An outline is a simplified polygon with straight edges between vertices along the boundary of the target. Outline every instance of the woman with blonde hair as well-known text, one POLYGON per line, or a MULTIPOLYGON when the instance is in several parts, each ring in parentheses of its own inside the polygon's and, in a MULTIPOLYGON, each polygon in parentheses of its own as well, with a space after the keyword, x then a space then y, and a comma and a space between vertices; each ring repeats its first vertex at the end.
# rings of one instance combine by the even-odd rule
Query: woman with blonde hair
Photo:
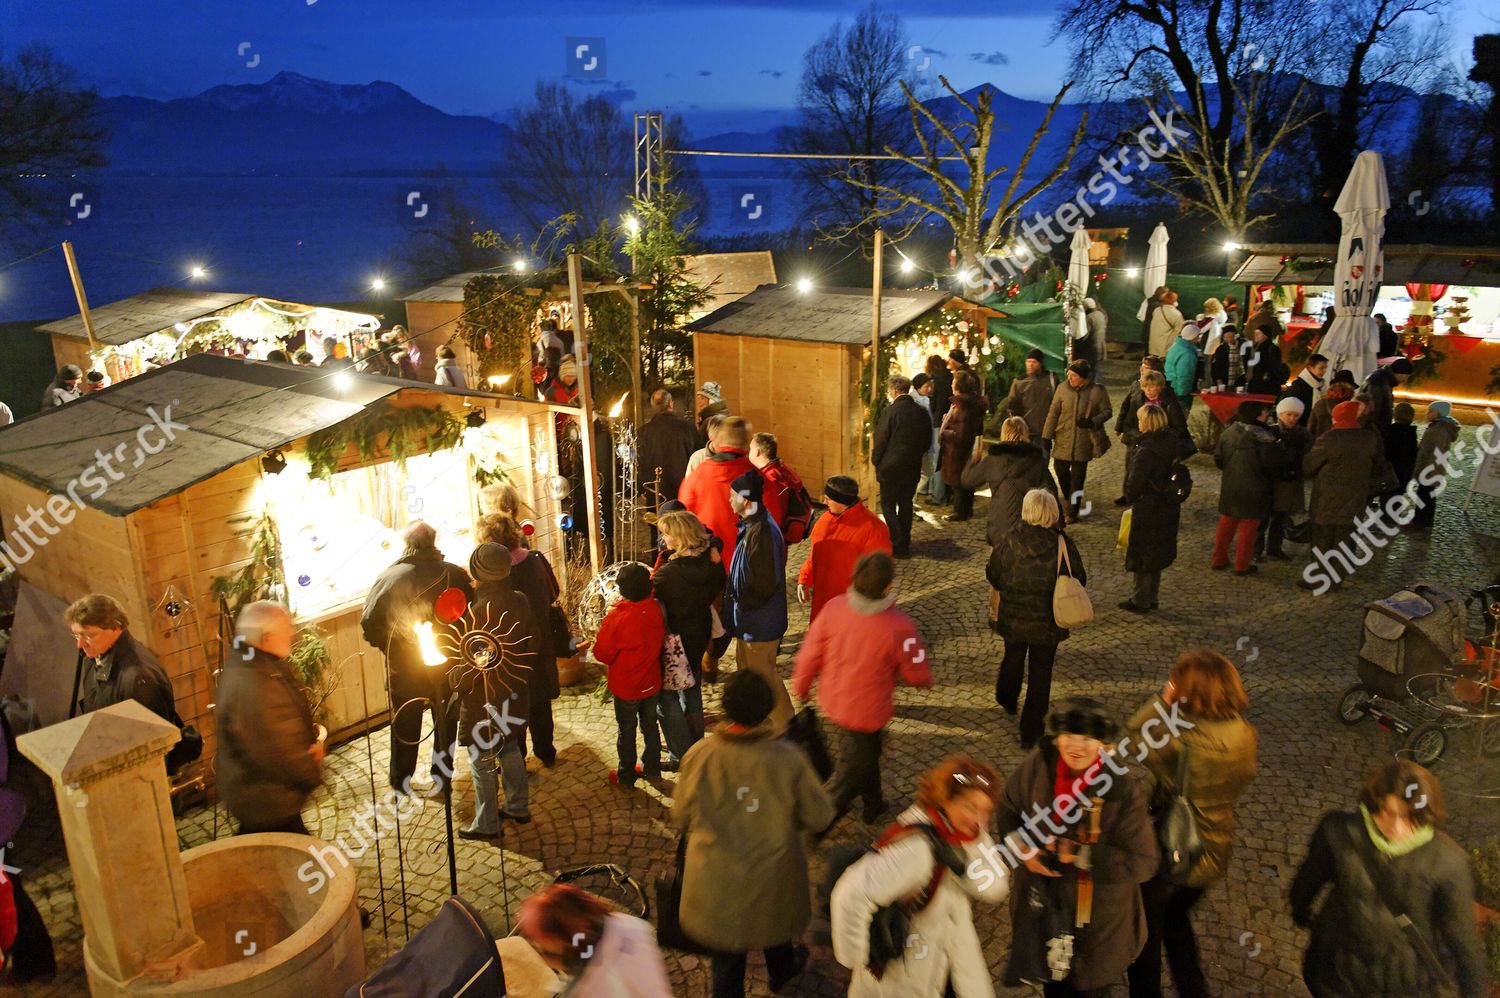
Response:
POLYGON ((1003 658, 996 675, 995 700, 1010 714, 1015 714, 1023 676, 1027 678, 1027 695, 1020 719, 1020 738, 1023 748, 1030 748, 1042 734, 1049 702, 1053 666, 1058 645, 1070 635, 1068 630, 1057 625, 1053 612, 1053 596, 1059 572, 1066 572, 1086 584, 1086 572, 1077 546, 1063 530, 1057 498, 1046 489, 1031 489, 1021 503, 1021 520, 995 545, 986 568, 987 579, 1000 596, 995 628, 1004 640, 1003 658))
POLYGON ((848 994, 854 998, 942 998, 946 993, 961 998, 994 998, 994 985, 973 919, 972 899, 998 905, 1009 895, 1010 874, 987 830, 1003 788, 996 772, 988 766, 961 754, 944 760, 921 777, 915 801, 878 839, 874 848, 844 870, 832 891, 830 905, 834 956, 854 973, 848 994), (879 908, 904 900, 912 913, 901 953, 871 953, 871 921, 879 908))
POLYGON ((1200 961, 1190 914, 1207 889, 1227 874, 1236 825, 1234 805, 1257 774, 1257 733, 1243 716, 1250 703, 1235 666, 1224 656, 1204 647, 1181 652, 1161 693, 1142 706, 1126 725, 1133 743, 1147 751, 1143 762, 1157 782, 1156 799, 1161 806, 1182 792, 1193 805, 1204 852, 1184 878, 1170 879, 1164 869, 1141 887, 1147 925, 1147 944, 1128 971, 1131 998, 1158 998, 1161 994, 1161 957, 1164 944, 1177 993, 1185 998, 1205 998, 1210 994, 1200 961), (1169 712, 1183 718, 1175 739, 1151 733, 1169 712), (1178 783, 1185 764, 1186 786, 1178 783))
POLYGON ((1046 457, 1041 448, 1031 443, 1029 425, 1021 416, 1010 416, 1001 423, 1000 443, 990 445, 984 457, 975 461, 963 470, 959 483, 966 489, 975 490, 988 486, 992 492, 987 515, 987 540, 992 546, 998 543, 1019 520, 1023 497, 1030 489, 1039 488, 1055 491, 1054 481, 1047 467, 1046 457))
POLYGON ((667 634, 679 636, 695 681, 691 688, 681 691, 662 691, 662 717, 668 745, 669 765, 703 736, 702 663, 712 637, 712 606, 725 587, 725 566, 713 556, 708 530, 693 513, 683 510, 661 514, 656 527, 670 557, 656 569, 653 579, 655 597, 665 611, 667 634))
MULTIPOLYGON (((535 513, 523 502, 517 489, 507 482, 498 482, 485 486, 480 492, 481 523, 484 515, 501 514, 508 516, 518 524, 527 519, 535 517, 535 513)), ((523 536, 523 546, 529 549, 532 545, 530 538, 523 536)))

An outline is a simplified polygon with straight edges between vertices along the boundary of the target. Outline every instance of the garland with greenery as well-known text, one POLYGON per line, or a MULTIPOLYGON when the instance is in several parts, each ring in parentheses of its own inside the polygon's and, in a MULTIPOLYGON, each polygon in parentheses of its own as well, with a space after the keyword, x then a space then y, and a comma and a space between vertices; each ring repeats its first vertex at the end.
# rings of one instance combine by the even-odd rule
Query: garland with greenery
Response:
MULTIPOLYGON (((463 314, 457 325, 457 333, 478 362, 482 379, 499 374, 510 374, 514 385, 529 384, 529 371, 521 367, 531 356, 531 342, 538 304, 537 299, 515 285, 515 279, 493 274, 481 274, 469 279, 464 288, 463 314)), ((550 277, 542 276, 538 280, 549 281, 550 277)))
POLYGON ((331 479, 348 446, 353 444, 362 458, 369 463, 381 456, 383 436, 384 448, 399 467, 404 467, 406 458, 412 454, 452 448, 458 444, 465 428, 465 422, 442 407, 413 407, 397 408, 382 402, 347 420, 316 432, 308 437, 306 447, 310 478, 331 479))

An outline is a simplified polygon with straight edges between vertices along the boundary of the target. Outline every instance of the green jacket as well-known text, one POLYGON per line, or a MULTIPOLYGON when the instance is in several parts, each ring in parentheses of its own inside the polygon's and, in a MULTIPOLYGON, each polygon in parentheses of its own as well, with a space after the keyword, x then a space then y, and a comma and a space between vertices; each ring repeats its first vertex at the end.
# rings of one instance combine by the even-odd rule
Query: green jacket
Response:
POLYGON ((1178 714, 1194 726, 1170 740, 1157 724, 1147 737, 1140 735, 1142 725, 1157 715, 1158 699, 1152 698, 1131 717, 1127 728, 1134 743, 1147 753, 1142 761, 1156 780, 1158 801, 1175 795, 1179 751, 1185 745, 1188 751, 1188 796, 1199 813, 1198 829, 1207 848, 1190 875, 1188 886, 1198 888, 1208 886, 1226 874, 1232 852, 1235 826, 1234 804, 1257 774, 1257 733, 1241 716, 1228 720, 1205 720, 1192 717, 1185 709, 1178 714), (1164 743, 1153 749, 1152 742, 1164 743))

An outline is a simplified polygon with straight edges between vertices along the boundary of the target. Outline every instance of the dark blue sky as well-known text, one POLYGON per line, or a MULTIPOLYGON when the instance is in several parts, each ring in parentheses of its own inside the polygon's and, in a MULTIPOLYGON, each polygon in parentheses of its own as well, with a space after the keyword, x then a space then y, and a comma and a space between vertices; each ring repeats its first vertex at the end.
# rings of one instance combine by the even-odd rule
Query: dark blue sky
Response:
MULTIPOLYGON (((837 16, 851 17, 864 4, 831 0, 748 0, 725 6, 675 0, 560 0, 556 3, 435 0, 89 0, 6 0, 0 40, 9 49, 33 40, 47 43, 107 95, 126 93, 162 98, 187 96, 219 83, 260 82, 285 69, 346 84, 388 79, 449 113, 507 112, 523 99, 537 79, 562 77, 569 71, 568 39, 604 39, 604 58, 583 86, 635 95, 626 104, 685 113, 699 135, 712 128, 713 109, 785 108, 793 104, 803 51, 837 16)), ((991 0, 969 3, 935 0, 895 0, 882 6, 903 15, 914 46, 913 64, 947 74, 961 90, 987 81, 1022 97, 1050 97, 1066 74, 1069 54, 1059 45, 1047 45, 1056 0, 991 0)), ((1466 54, 1475 31, 1495 30, 1494 18, 1479 14, 1483 0, 1457 0, 1453 12, 1455 49, 1466 54)))

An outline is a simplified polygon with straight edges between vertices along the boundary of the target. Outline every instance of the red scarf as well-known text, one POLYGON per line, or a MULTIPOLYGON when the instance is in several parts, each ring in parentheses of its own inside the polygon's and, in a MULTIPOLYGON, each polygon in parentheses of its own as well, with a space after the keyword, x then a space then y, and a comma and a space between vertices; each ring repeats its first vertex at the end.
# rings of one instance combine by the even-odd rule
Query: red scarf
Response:
POLYGON ((940 809, 930 806, 925 809, 932 824, 943 841, 952 845, 964 845, 977 841, 977 833, 973 835, 963 835, 953 828, 946 816, 940 809))

